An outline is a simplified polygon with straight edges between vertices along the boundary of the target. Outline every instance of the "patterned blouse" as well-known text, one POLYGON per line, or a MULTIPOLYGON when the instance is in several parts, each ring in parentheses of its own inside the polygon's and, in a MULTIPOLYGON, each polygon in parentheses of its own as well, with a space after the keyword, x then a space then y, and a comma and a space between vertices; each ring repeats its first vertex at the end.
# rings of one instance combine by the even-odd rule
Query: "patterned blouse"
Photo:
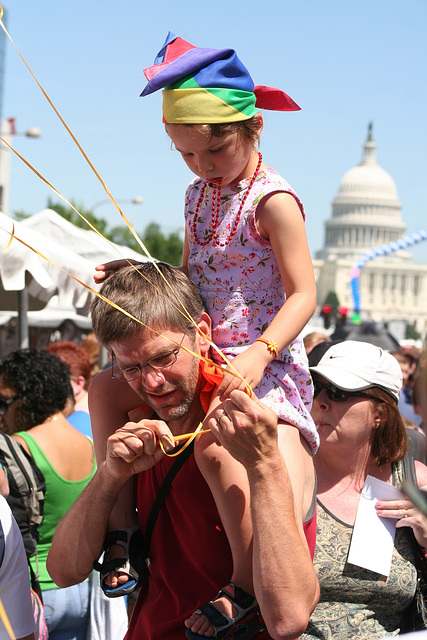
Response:
MULTIPOLYGON (((205 189, 199 215, 196 211, 203 181, 197 178, 191 182, 186 192, 185 215, 189 245, 189 255, 188 264, 190 277, 197 286, 213 322, 212 337, 216 344, 230 360, 244 350, 262 335, 287 298, 278 267, 270 242, 261 236, 256 228, 255 215, 258 204, 267 195, 284 191, 294 197, 303 215, 303 207, 298 197, 287 182, 272 169, 268 168, 259 172, 243 208, 240 220, 236 220, 241 203, 250 183, 250 177, 235 185, 222 188, 220 218, 217 231, 220 244, 213 246, 212 239, 203 247, 198 242, 209 240, 211 233, 212 205, 212 188, 205 189), (237 223, 237 230, 235 234, 230 233, 237 223), (192 224, 196 222, 196 237, 192 224)), ((284 421, 297 427, 310 445, 313 453, 318 449, 318 435, 310 413, 313 390, 304 346, 300 338, 296 338, 266 369, 262 380, 256 390, 256 395, 284 421)))
MULTIPOLYGON (((314 564, 320 584, 320 600, 310 619, 309 625, 300 640, 320 639, 325 640, 372 639, 399 635, 406 608, 410 605, 415 593, 417 574, 414 564, 414 557, 407 530, 403 528, 397 529, 389 578, 349 563, 347 559, 353 527, 339 520, 318 500, 316 549, 314 559, 314 564)), ((401 463, 396 463, 393 467, 393 485, 401 486, 401 463)))

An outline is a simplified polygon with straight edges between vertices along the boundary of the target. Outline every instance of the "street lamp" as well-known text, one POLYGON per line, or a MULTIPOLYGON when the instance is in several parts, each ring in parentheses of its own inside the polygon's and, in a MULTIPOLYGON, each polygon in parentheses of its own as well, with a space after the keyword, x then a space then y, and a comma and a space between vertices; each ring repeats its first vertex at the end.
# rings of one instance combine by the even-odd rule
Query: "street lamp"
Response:
POLYGON ((22 134, 18 133, 14 135, 25 135, 26 137, 35 138, 40 138, 41 136, 41 130, 37 127, 32 127, 28 129, 22 134))
MULTIPOLYGON (((2 144, 0 148, 0 206, 7 211, 8 207, 9 192, 10 176, 10 160, 11 154, 10 150, 6 145, 2 144)), ((37 127, 32 127, 23 132, 16 131, 15 118, 9 118, 11 119, 1 121, 1 136, 9 143, 13 135, 14 136, 24 136, 35 139, 41 137, 41 130, 37 127)))
MULTIPOLYGON (((136 196, 131 199, 124 199, 114 201, 118 204, 132 204, 139 205, 143 204, 144 200, 141 196, 136 196)), ((92 212, 97 208, 105 204, 114 204, 110 199, 105 199, 97 202, 90 206, 89 209, 92 212)))

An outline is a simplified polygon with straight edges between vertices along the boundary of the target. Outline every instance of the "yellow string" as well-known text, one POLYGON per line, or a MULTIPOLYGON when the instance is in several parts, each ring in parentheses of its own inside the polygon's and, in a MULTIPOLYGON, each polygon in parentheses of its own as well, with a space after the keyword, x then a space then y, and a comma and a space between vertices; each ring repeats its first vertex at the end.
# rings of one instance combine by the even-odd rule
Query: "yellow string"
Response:
POLYGON ((16 640, 14 633, 7 615, 2 602, 0 598, 0 616, 5 627, 11 639, 12 640, 16 640))
MULTIPOLYGON (((171 338, 162 334, 161 332, 146 324, 142 321, 85 283, 39 251, 17 236, 13 231, 11 232, 0 226, 1 228, 13 238, 44 259, 65 273, 93 294, 125 315, 137 323, 178 347, 182 349, 191 355, 210 365, 218 366, 213 360, 195 352, 189 348, 176 342, 171 338)), ((241 379, 241 375, 239 374, 235 375, 233 371, 229 371, 230 374, 241 379)), ((212 345, 213 343, 207 338, 212 345)))
POLYGON ((188 440, 177 452, 171 453, 167 452, 164 448, 163 443, 159 439, 159 443, 161 450, 162 448, 163 453, 169 457, 175 457, 179 455, 191 444, 198 434, 205 433, 211 430, 209 429, 202 431, 203 422, 200 422, 197 428, 193 433, 189 434, 185 434, 182 436, 174 438, 175 442, 188 438, 188 440))
MULTIPOLYGON (((0 4, 0 25, 43 94, 46 99, 80 151, 91 169, 101 184, 105 192, 124 221, 140 247, 149 259, 156 265, 148 250, 140 239, 130 223, 123 213, 109 190, 75 136, 46 92, 16 45, 1 19, 4 10, 0 4)), ((199 333, 209 341, 212 347, 220 356, 223 361, 227 364, 228 370, 245 384, 248 395, 252 396, 252 390, 245 380, 221 350, 205 335, 189 313, 187 309, 161 271, 157 270, 178 301, 184 312, 183 314, 195 326, 199 333)), ((99 235, 110 243, 79 211, 64 198, 60 192, 56 189, 26 160, 5 140, 0 135, 0 139, 31 169, 65 202, 99 235)))
MULTIPOLYGON (((2 20, 3 16, 3 6, 0 4, 0 25, 38 86, 70 136, 99 181, 108 197, 124 221, 140 247, 149 259, 156 264, 149 252, 118 205, 116 201, 73 133, 36 77, 11 37, 2 20)), ((14 238, 35 253, 61 270, 89 291, 133 320, 176 345, 179 346, 192 355, 209 364, 216 364, 211 360, 183 346, 176 343, 168 337, 148 326, 121 307, 104 296, 34 248, 30 245, 15 235, 14 221, 12 231, 4 230, 11 236, 4 252, 9 248, 14 238)), ((207 339, 212 347, 227 364, 229 373, 243 381, 250 397, 252 393, 251 388, 225 355, 203 332, 189 313, 187 309, 161 271, 157 269, 178 301, 184 312, 178 310, 194 324, 200 334, 207 339)), ((51 189, 74 211, 79 215, 92 230, 109 243, 111 247, 121 255, 119 250, 74 207, 57 189, 2 137, 0 135, 0 140, 12 151, 51 189)), ((181 453, 188 447, 198 434, 207 433, 210 429, 202 430, 202 422, 192 434, 185 434, 174 438, 175 442, 188 438, 186 444, 176 453, 167 453, 160 441, 160 446, 165 454, 171 457, 175 457, 181 453)), ((3 605, 0 598, 0 615, 11 640, 16 639, 3 605)), ((128 261, 135 269, 136 267, 128 261)))
MULTIPOLYGON (((245 385, 247 393, 251 398, 252 390, 246 381, 237 370, 229 359, 201 329, 188 311, 176 292, 156 264, 153 258, 143 244, 141 243, 143 249, 180 305, 181 308, 177 307, 172 300, 168 299, 174 308, 193 324, 197 330, 210 344, 213 349, 217 352, 227 365, 229 373, 242 381, 245 385)), ((14 153, 56 194, 74 211, 103 239, 115 250, 121 255, 120 251, 98 230, 37 170, 9 143, 5 139, 0 136, 0 140, 4 142, 10 149, 14 153)), ((21 240, 12 232, 6 230, 11 236, 8 247, 14 237, 38 255, 63 271, 92 293, 101 297, 95 290, 84 283, 28 244, 21 240)), ((140 273, 135 265, 125 258, 131 267, 132 267, 152 286, 162 295, 166 297, 145 275, 140 273)), ((102 298, 114 307, 115 305, 105 298, 102 298)), ((130 229, 131 227, 130 222, 126 221, 130 229)), ((135 321, 139 322, 137 319, 132 317, 135 321)), ((132 228, 133 233, 136 234, 132 228)))
MULTIPOLYGON (((176 292, 158 267, 147 249, 120 208, 104 182, 73 133, 38 80, 14 42, 1 19, 3 15, 3 9, 0 4, 0 25, 38 86, 88 164, 101 184, 104 190, 126 224, 139 246, 156 267, 159 273, 177 300, 182 310, 169 300, 172 305, 194 325, 197 330, 210 344, 213 349, 217 352, 227 365, 229 373, 240 380, 245 384, 248 395, 252 397, 252 389, 226 356, 199 327, 188 311, 176 292)), ((141 321, 86 284, 51 260, 15 235, 13 226, 12 232, 6 231, 11 234, 7 249, 14 238, 41 257, 60 269, 89 291, 133 320, 188 352, 194 356, 210 364, 216 364, 210 360, 175 342, 141 321)), ((59 197, 96 233, 121 255, 120 251, 97 229, 38 171, 6 140, 0 136, 0 140, 16 155, 59 197)), ((183 448, 178 453, 184 450, 201 430, 201 424, 183 448)), ((137 272, 163 295, 153 283, 143 274, 137 272)), ((138 271, 137 267, 128 261, 131 266, 138 271)), ((174 456, 179 454, 168 454, 164 451, 168 455, 174 456)))

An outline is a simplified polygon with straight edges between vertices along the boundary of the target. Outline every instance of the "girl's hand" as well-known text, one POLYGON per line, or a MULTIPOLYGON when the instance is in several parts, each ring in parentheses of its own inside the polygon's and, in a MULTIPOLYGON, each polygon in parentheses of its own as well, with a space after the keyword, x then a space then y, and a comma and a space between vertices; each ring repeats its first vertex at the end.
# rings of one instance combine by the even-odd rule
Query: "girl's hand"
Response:
MULTIPOLYGON (((254 343, 245 351, 236 356, 231 362, 235 368, 249 385, 253 389, 258 385, 263 376, 265 368, 272 359, 265 347, 262 343, 254 343)), ((246 386, 242 380, 231 374, 225 368, 223 381, 218 389, 217 394, 223 402, 228 397, 235 388, 245 392, 246 386)))
POLYGON ((408 498, 403 498, 396 501, 378 501, 375 506, 378 516, 384 518, 397 519, 396 528, 411 527, 418 543, 425 548, 427 547, 427 517, 422 514, 413 504, 408 498))
POLYGON ((129 264, 140 264, 137 260, 131 259, 120 259, 112 261, 96 266, 95 269, 94 280, 97 285, 103 283, 106 278, 118 270, 123 268, 129 266, 129 264))

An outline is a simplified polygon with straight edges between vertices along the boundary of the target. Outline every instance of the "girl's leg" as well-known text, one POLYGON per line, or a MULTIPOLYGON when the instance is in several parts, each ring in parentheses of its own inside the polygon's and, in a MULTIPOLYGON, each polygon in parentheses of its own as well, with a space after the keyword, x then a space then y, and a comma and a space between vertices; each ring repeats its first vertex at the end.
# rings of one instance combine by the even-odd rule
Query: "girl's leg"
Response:
MULTIPOLYGON (((98 465, 105 459, 107 442, 108 438, 118 429, 130 421, 130 412, 133 420, 140 419, 130 411, 141 404, 141 400, 128 385, 112 378, 110 370, 106 370, 101 372, 93 379, 89 389, 89 406, 96 456, 98 465)), ((129 480, 123 487, 110 514, 108 526, 108 531, 131 528, 137 524, 137 520, 135 508, 134 485, 133 480, 129 480)), ((126 583, 128 579, 127 575, 112 572, 106 579, 108 587, 116 587, 120 584, 126 583)), ((110 560, 124 556, 124 548, 119 545, 113 545, 105 560, 110 560)))
MULTIPOLYGON (((194 452, 197 464, 213 495, 231 550, 233 561, 233 571, 230 579, 234 584, 254 596, 252 573, 252 524, 250 512, 249 489, 246 472, 243 466, 239 463, 208 433, 196 439, 194 452)), ((194 614, 184 623, 194 632, 208 637, 213 635, 214 629, 204 615, 194 614)), ((221 597, 212 605, 228 617, 235 617, 238 613, 231 601, 225 597, 221 597)))

